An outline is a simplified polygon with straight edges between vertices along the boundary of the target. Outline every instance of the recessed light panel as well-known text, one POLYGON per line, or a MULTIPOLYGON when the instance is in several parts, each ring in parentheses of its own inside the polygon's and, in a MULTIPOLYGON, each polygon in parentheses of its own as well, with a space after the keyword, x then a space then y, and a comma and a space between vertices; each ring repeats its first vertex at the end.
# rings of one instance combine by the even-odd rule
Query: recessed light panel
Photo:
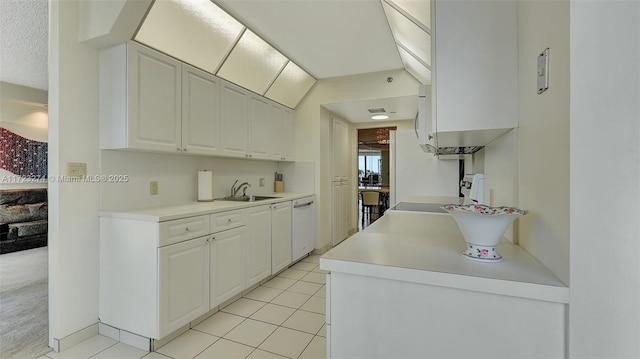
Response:
POLYGON ((294 63, 290 61, 264 96, 291 108, 295 108, 299 102, 310 89, 316 81, 316 80, 294 63))
POLYGON ((246 30, 216 75, 257 93, 263 95, 274 79, 284 66, 287 60, 284 56, 250 30, 246 30))
POLYGON ((204 70, 211 72, 215 71, 239 36, 245 27, 209 0, 162 0, 155 2, 137 34, 135 40, 204 70))
POLYGON ((400 56, 407 71, 419 81, 425 85, 431 84, 431 73, 430 69, 425 66, 412 55, 404 49, 398 45, 398 49, 400 56))
POLYGON ((421 59, 427 66, 431 66, 431 36, 426 31, 388 4, 383 2, 384 9, 391 28, 397 43, 421 59))
POLYGON ((430 1, 426 0, 387 0, 394 4, 405 12, 410 16, 420 23, 426 28, 430 30, 431 26, 430 21, 430 1))

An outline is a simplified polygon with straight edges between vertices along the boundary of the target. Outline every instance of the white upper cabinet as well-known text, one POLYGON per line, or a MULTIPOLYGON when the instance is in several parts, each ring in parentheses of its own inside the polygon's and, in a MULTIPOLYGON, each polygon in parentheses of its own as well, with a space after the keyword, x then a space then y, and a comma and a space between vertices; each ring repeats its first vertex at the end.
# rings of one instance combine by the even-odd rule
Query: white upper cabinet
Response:
POLYGON ((130 148, 146 150, 179 151, 181 147, 181 66, 179 62, 150 49, 133 43, 120 45, 101 51, 100 86, 101 148, 130 148))
POLYGON ((295 145, 294 138, 295 135, 294 130, 294 112, 291 110, 277 104, 273 103, 269 107, 269 118, 271 123, 271 127, 267 133, 271 133, 270 139, 271 145, 271 152, 270 154, 272 159, 283 161, 290 161, 294 160, 295 145))
POLYGON ((225 135, 221 137, 221 151, 223 155, 239 157, 248 157, 247 147, 248 115, 248 107, 249 91, 223 80, 220 90, 221 132, 225 135))
POLYGON ((249 148, 248 153, 250 158, 260 158, 265 159, 270 157, 271 149, 271 138, 270 134, 273 128, 273 124, 269 115, 270 101, 260 96, 252 94, 249 98, 249 114, 248 137, 248 144, 249 148))
POLYGON ((220 143, 220 120, 219 101, 215 101, 219 98, 219 90, 220 80, 214 76, 202 71, 187 65, 183 65, 182 82, 182 141, 183 151, 195 154, 209 154, 213 155, 218 154, 220 143))
POLYGON ((438 146, 484 145, 501 134, 518 125, 517 46, 517 3, 512 1, 449 1, 431 0, 432 26, 432 111, 438 146))
POLYGON ((292 160, 294 151, 293 111, 288 108, 197 68, 188 65, 138 43, 130 42, 100 51, 100 145, 102 149, 127 149, 203 155, 279 160, 292 160), (272 112, 276 108, 277 116, 272 112))

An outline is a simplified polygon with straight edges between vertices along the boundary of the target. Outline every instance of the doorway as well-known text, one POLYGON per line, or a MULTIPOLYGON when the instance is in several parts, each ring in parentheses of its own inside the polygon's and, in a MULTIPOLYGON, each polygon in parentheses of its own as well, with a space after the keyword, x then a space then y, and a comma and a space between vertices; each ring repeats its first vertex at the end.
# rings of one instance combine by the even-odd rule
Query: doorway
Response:
POLYGON ((358 211, 359 215, 358 222, 358 230, 362 230, 379 218, 389 206, 390 186, 389 187, 390 169, 389 146, 390 142, 389 131, 396 130, 396 126, 384 127, 362 129, 358 129, 358 211))

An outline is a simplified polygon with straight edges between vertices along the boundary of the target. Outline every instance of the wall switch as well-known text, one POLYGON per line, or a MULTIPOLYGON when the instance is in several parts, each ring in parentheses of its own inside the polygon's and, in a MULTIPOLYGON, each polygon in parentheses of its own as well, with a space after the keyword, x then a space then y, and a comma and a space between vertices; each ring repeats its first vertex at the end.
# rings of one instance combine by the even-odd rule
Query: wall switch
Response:
POLYGON ((157 195, 159 194, 158 181, 151 181, 150 184, 150 195, 157 195))
POLYGON ((264 187, 265 185, 265 178, 259 178, 259 187, 264 187))
POLYGON ((547 90, 549 86, 549 48, 546 48, 543 52, 539 54, 537 61, 537 93, 541 94, 547 90))
POLYGON ((67 175, 68 177, 77 178, 83 178, 86 176, 87 172, 87 164, 85 163, 69 162, 67 164, 67 175))

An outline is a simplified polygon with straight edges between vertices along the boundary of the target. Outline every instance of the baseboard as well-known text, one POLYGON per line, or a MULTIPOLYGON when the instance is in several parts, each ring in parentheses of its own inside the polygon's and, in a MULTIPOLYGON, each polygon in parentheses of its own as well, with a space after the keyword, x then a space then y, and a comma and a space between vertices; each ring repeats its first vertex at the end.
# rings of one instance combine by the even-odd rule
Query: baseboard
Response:
POLYGON ((53 349, 57 352, 61 352, 70 348, 86 340, 99 334, 99 323, 94 324, 89 326, 76 332, 69 335, 63 338, 59 339, 54 338, 54 345, 53 349))
POLYGON ((189 330, 191 326, 190 323, 188 323, 177 330, 171 333, 163 338, 159 340, 151 339, 150 347, 149 350, 154 352, 171 341, 184 333, 189 330))
POLYGON ((105 336, 123 343, 145 351, 150 351, 151 347, 151 339, 132 333, 119 329, 103 323, 99 323, 99 334, 105 336))
POLYGON ((311 253, 311 254, 316 255, 321 255, 327 252, 331 247, 331 243, 329 243, 324 246, 320 248, 315 248, 311 253))

